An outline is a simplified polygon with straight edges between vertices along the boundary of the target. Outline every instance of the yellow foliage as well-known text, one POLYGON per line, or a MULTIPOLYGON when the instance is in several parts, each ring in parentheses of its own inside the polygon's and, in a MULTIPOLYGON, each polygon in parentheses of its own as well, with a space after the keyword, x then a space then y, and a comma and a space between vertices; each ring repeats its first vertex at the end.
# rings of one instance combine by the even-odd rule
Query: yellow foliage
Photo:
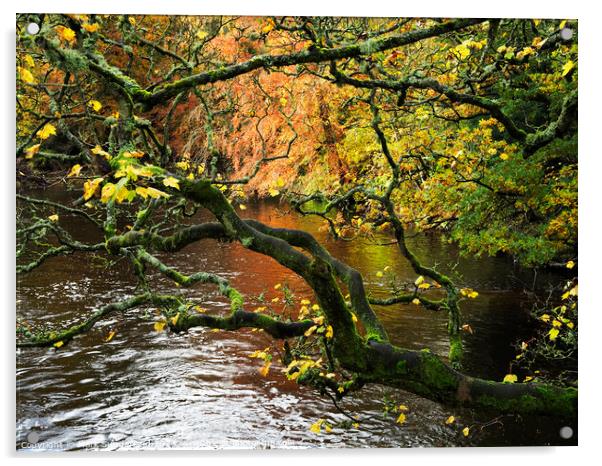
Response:
POLYGON ((56 135, 56 128, 50 123, 48 123, 43 126, 36 134, 40 139, 44 140, 48 139, 51 135, 56 135))

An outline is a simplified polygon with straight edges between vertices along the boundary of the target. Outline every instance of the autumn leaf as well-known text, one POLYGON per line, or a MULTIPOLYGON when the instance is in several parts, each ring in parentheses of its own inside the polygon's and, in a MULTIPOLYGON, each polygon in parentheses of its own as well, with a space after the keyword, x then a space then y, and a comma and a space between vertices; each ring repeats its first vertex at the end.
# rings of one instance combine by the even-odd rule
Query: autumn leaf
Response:
POLYGON ((504 377, 503 382, 506 383, 513 383, 517 382, 518 379, 516 375, 514 374, 508 374, 504 377))
POLYGON ((420 300, 418 298, 414 298, 412 301, 412 304, 416 305, 420 305, 420 300))
POLYGON ((201 30, 195 34, 196 38, 200 40, 204 40, 208 35, 209 34, 205 31, 201 30))
POLYGON ((239 208, 244 211, 245 210, 247 209, 246 205, 242 204, 239 204, 239 208))
POLYGON ((162 197, 165 198, 170 198, 169 194, 152 187, 147 187, 146 190, 147 195, 151 197, 152 198, 157 199, 162 197))
POLYGON ((48 216, 48 219, 52 222, 58 222, 59 218, 59 216, 58 214, 55 214, 48 216))
POLYGON ((567 269, 571 269, 574 268, 575 264, 575 262, 571 260, 566 263, 566 267, 567 269))
POLYGON ((48 139, 51 135, 56 135, 56 129, 52 124, 48 123, 43 126, 36 134, 40 139, 44 140, 48 139))
POLYGON ((406 422, 406 415, 404 413, 400 413, 395 423, 402 424, 406 422))
POLYGON ((63 346, 64 344, 64 342, 62 341, 58 341, 53 344, 53 345, 55 348, 59 348, 63 346))
POLYGON ((552 328, 548 333, 550 341, 555 341, 557 338, 559 334, 559 330, 556 328, 552 328))
POLYGON ((468 437, 470 432, 470 431, 469 427, 464 427, 464 430, 463 428, 462 432, 465 437, 468 437))
POLYGON ((376 274, 376 275, 378 278, 382 278, 383 276, 383 272, 379 271, 376 274))
POLYGON ((68 177, 74 177, 79 175, 82 169, 82 166, 79 164, 75 164, 70 170, 67 176, 68 177))
POLYGON ((562 72, 561 76, 563 77, 567 75, 575 66, 575 63, 571 60, 569 60, 563 65, 562 72))
POLYGON ((264 377, 265 377, 268 375, 271 364, 271 362, 270 361, 266 361, 263 366, 259 369, 259 373, 264 377))
POLYGON ((312 424, 309 430, 313 433, 316 434, 320 434, 321 432, 321 428, 322 424, 324 421, 323 419, 319 419, 319 420, 312 424))
POLYGON ((304 331, 304 336, 307 337, 311 336, 317 329, 317 326, 315 325, 313 326, 311 326, 305 333, 304 331))
POLYGON ((279 195, 280 193, 280 191, 276 189, 272 188, 271 187, 268 191, 271 197, 275 197, 279 195))
POLYGON ((101 202, 106 203, 110 201, 113 197, 116 191, 116 185, 112 183, 108 183, 103 186, 103 187, 101 191, 101 202))
POLYGON ((96 112, 100 111, 102 109, 102 105, 99 101, 95 100, 92 100, 88 102, 88 106, 90 107, 96 112))
POLYGON ((452 415, 446 419, 445 424, 450 425, 454 423, 455 421, 455 417, 452 415))
POLYGON ((101 26, 97 23, 83 23, 82 26, 87 32, 92 33, 96 32, 99 28, 101 26))
POLYGON ((326 328, 325 334, 324 335, 327 339, 331 339, 333 336, 333 327, 330 325, 329 324, 326 328))
POLYGON ((35 84, 36 80, 35 79, 30 71, 22 67, 18 67, 19 76, 22 81, 29 84, 35 84))
POLYGON ((37 144, 32 146, 31 146, 24 151, 25 153, 25 157, 26 159, 30 159, 39 152, 41 144, 37 144))
POLYGON ((178 180, 174 177, 167 177, 163 179, 163 185, 167 187, 172 187, 178 190, 180 190, 180 188, 178 180))
POLYGON ((109 342, 113 339, 116 334, 116 331, 111 331, 108 335, 105 340, 105 342, 109 342))
POLYGON ((159 321, 154 323, 154 330, 158 332, 159 332, 163 331, 166 325, 166 322, 164 321, 159 321))
POLYGON ((90 181, 90 180, 85 182, 83 188, 83 197, 85 201, 89 200, 96 192, 97 191, 100 184, 103 180, 103 178, 97 178, 95 179, 90 181))
POLYGON ((63 26, 58 26, 54 28, 61 41, 65 41, 71 43, 75 41, 76 37, 76 32, 71 29, 67 27, 63 26))
POLYGON ((144 155, 144 153, 140 151, 127 151, 123 152, 123 157, 128 158, 142 158, 144 155))
POLYGON ((108 152, 104 151, 100 145, 98 145, 91 149, 91 153, 94 153, 92 154, 103 156, 105 159, 110 160, 112 157, 108 152))
POLYGON ((414 282, 416 286, 418 286, 424 282, 424 278, 423 276, 419 276, 415 281, 416 282, 414 282))

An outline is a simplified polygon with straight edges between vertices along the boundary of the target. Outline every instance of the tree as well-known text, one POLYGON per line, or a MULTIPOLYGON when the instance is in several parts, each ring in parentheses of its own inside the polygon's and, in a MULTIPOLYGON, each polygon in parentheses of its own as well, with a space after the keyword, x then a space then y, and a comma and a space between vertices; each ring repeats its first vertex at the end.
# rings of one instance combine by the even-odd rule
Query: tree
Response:
MULTIPOLYGON (((556 21, 479 20, 386 20, 331 18, 186 18, 78 15, 25 15, 18 18, 18 166, 25 177, 58 169, 75 183, 83 181, 81 194, 72 206, 18 194, 25 210, 18 229, 17 273, 26 273, 55 256, 76 252, 126 258, 139 280, 139 294, 103 307, 70 328, 37 331, 20 324, 18 346, 62 346, 111 313, 150 304, 160 307, 166 325, 176 333, 200 326, 232 330, 248 327, 262 329, 276 339, 283 339, 288 377, 341 397, 371 382, 405 389, 435 400, 502 411, 571 415, 576 412, 577 389, 536 383, 505 383, 478 379, 462 374, 461 299, 477 297, 477 291, 459 287, 443 272, 423 264, 405 243, 408 226, 446 229, 469 253, 511 253, 526 264, 541 265, 571 257, 576 247, 576 124, 576 44, 562 40, 556 21), (314 292, 317 304, 293 321, 245 309, 244 297, 222 277, 201 271, 187 276, 157 258, 159 252, 177 253, 190 244, 205 239, 239 242, 246 248, 272 258, 304 279, 314 292), (307 232, 272 227, 238 215, 249 192, 277 197, 284 191, 298 213, 321 216, 334 236, 342 240, 352 234, 369 234, 374 228, 387 229, 417 275, 416 281, 383 301, 367 296, 360 273, 333 257, 307 232), (392 345, 371 304, 412 303, 447 313, 451 366, 429 351, 409 351, 392 345), (148 270, 157 270, 184 288, 200 283, 213 283, 231 303, 231 314, 219 317, 195 311, 197 303, 153 289, 146 278, 148 270), (60 224, 60 212, 70 212, 97 226, 105 239, 97 244, 78 243, 60 224), (316 150, 330 171, 326 183, 321 184, 306 157, 316 150), (217 221, 191 225, 186 220, 201 207, 209 210, 217 221), (290 346, 289 339, 312 344, 314 358, 290 346), (35 37, 22 33, 24 23, 35 20, 42 28, 35 37), (439 287, 446 293, 440 300, 428 294, 439 287), (51 216, 39 215, 40 209, 57 211, 51 216)), ((272 356, 261 350, 254 355, 265 361, 264 372, 268 373, 272 356)))

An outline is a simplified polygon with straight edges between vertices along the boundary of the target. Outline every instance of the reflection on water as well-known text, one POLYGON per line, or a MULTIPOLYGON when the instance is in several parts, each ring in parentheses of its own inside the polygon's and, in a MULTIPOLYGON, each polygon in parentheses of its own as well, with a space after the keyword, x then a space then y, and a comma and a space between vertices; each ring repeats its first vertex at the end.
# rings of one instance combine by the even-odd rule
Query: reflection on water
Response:
MULTIPOLYGON (((17 449, 295 448, 304 447, 381 447, 563 444, 557 432, 564 425, 553 419, 506 416, 496 420, 496 414, 452 409, 407 393, 376 386, 367 387, 353 399, 343 401, 342 408, 361 419, 361 430, 336 428, 329 434, 314 435, 308 427, 320 417, 334 422, 346 419, 327 398, 286 380, 276 360, 267 379, 257 374, 258 363, 246 357, 249 352, 274 344, 264 334, 247 330, 228 332, 194 329, 184 335, 154 332, 152 310, 138 309, 114 316, 61 349, 24 349, 17 352, 17 449), (384 397, 409 406, 407 422, 401 426, 382 416, 384 397), (465 425, 472 426, 470 438, 464 438, 459 431, 465 425), (458 420, 456 426, 446 426, 444 422, 452 413, 458 420), (117 333, 109 343, 103 341, 112 329, 117 333)), ((466 336, 466 370, 473 375, 501 379, 514 355, 511 344, 528 330, 527 314, 530 304, 520 290, 532 285, 533 275, 513 269, 512 263, 504 259, 463 260, 453 246, 443 243, 438 236, 419 236, 410 240, 418 256, 448 272, 453 265, 461 275, 461 283, 479 290, 479 298, 463 304, 464 319, 476 332, 466 336)), ((135 293, 135 282, 126 263, 120 261, 108 269, 103 261, 76 254, 50 260, 40 268, 18 278, 17 311, 19 318, 34 323, 70 324, 94 307, 135 293)), ((162 260, 186 273, 202 270, 217 273, 229 279, 234 286, 251 298, 264 292, 269 300, 277 294, 272 285, 285 282, 299 296, 311 296, 305 283, 274 261, 246 250, 239 245, 202 241, 173 256, 163 255, 162 260)), ((415 275, 393 246, 380 246, 366 240, 334 242, 322 231, 318 220, 281 214, 276 206, 265 203, 249 207, 245 214, 271 225, 309 230, 335 255, 361 271, 371 294, 385 296, 389 287, 375 273, 388 265, 402 278, 415 279, 415 275)), ((428 348, 444 357, 447 351, 445 316, 412 305, 376 309, 396 345, 415 349, 428 348)), ((186 292, 211 312, 227 311, 228 305, 212 288, 200 286, 186 292)), ((86 241, 98 240, 97 233, 66 215, 61 215, 61 225, 72 228, 75 238, 86 241)), ((156 276, 153 281, 172 293, 182 292, 156 276)), ((538 276, 539 285, 559 278, 538 276)))

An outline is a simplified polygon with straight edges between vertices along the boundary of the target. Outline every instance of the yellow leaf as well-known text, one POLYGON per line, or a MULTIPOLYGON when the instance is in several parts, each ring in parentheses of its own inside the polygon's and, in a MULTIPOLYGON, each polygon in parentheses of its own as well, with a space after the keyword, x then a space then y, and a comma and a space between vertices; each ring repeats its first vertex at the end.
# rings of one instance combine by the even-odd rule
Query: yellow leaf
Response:
POLYGON ((547 314, 542 314, 544 315, 541 315, 539 319, 543 321, 544 322, 549 322, 550 318, 551 317, 547 314))
POLYGON ((304 336, 308 337, 310 336, 316 331, 317 327, 315 324, 314 326, 310 327, 304 334, 304 336))
POLYGON ((125 186, 121 186, 117 191, 116 189, 115 198, 118 203, 122 203, 125 199, 127 199, 130 193, 130 189, 129 191, 125 186))
POLYGON ((52 214, 54 215, 51 215, 47 218, 52 222, 58 222, 59 218, 59 215, 57 214, 52 214))
POLYGON ((100 27, 98 23, 83 23, 82 26, 86 31, 92 33, 96 32, 99 28, 100 27))
POLYGON ((534 379, 533 378, 532 376, 526 376, 524 380, 525 383, 530 381, 534 379))
POLYGON ((562 73, 561 76, 563 77, 567 75, 575 66, 575 64, 572 60, 568 60, 564 65, 562 69, 562 73))
POLYGON ((102 109, 102 105, 99 101, 95 100, 92 100, 88 102, 88 106, 89 106, 96 112, 100 111, 102 109))
POLYGON ((351 312, 352 321, 355 323, 359 322, 358 321, 357 316, 356 317, 355 313, 351 312))
POLYGON ((318 325, 322 325, 324 322, 324 316, 320 316, 312 319, 315 324, 318 325))
POLYGON ((513 383, 517 382, 518 379, 516 375, 514 374, 508 374, 504 377, 503 382, 506 383, 513 383))
POLYGON ((319 419, 318 421, 311 425, 310 429, 309 429, 312 433, 319 434, 320 434, 321 430, 321 426, 324 421, 323 419, 319 419))
POLYGON ((178 190, 180 189, 179 183, 177 179, 173 177, 167 177, 163 179, 163 185, 167 187, 172 187, 178 190))
POLYGON ((464 427, 464 430, 463 428, 462 432, 465 437, 469 437, 468 436, 470 432, 470 431, 469 427, 464 427))
POLYGON ((74 41, 76 37, 76 32, 71 29, 67 27, 63 26, 56 26, 55 30, 60 38, 60 39, 70 43, 74 41))
POLYGON ((281 97, 279 100, 280 105, 284 107, 287 103, 287 99, 285 97, 281 97))
POLYGON ((503 160, 507 160, 509 157, 507 153, 502 153, 501 155, 500 153, 500 158, 503 160))
POLYGON ((267 23, 261 30, 262 33, 266 34, 270 32, 270 31, 274 29, 275 25, 272 19, 270 18, 267 23))
POLYGON ((559 334, 559 330, 556 328, 552 328, 548 333, 550 341, 555 341, 559 334))
POLYGON ((165 198, 169 198, 168 194, 161 191, 152 187, 147 187, 146 190, 147 194, 152 198, 157 199, 161 197, 165 198))
POLYGON ((30 159, 39 152, 40 148, 40 144, 37 144, 30 147, 25 150, 25 157, 26 159, 30 159))
POLYGON ((200 40, 204 40, 208 35, 209 34, 205 31, 201 30, 194 35, 200 40))
POLYGON ((30 71, 22 67, 18 67, 19 76, 22 81, 29 84, 34 84, 36 83, 35 79, 30 71))
POLYGON ((129 158, 142 158, 144 155, 144 153, 140 151, 125 151, 123 154, 124 157, 129 158))
POLYGON ((478 292, 474 291, 472 291, 466 295, 470 298, 475 299, 477 296, 478 298, 478 292))
POLYGON ((574 297, 578 296, 578 285, 576 285, 569 291, 569 295, 574 297))
POLYGON ((171 324, 174 326, 176 326, 178 322, 180 314, 179 311, 175 316, 170 319, 171 324))
POLYGON ((82 168, 80 164, 77 164, 72 167, 67 176, 67 177, 71 177, 78 176, 80 173, 82 168))
POLYGON ((27 54, 28 55, 25 55, 24 59, 26 63, 29 68, 35 68, 35 63, 33 58, 31 55, 27 54))
POLYGON ((445 424, 450 425, 454 423, 455 421, 455 417, 452 415, 453 416, 449 416, 445 422, 445 424))
POLYGON ((48 123, 35 134, 41 139, 44 140, 48 139, 51 135, 56 135, 56 129, 52 124, 48 123))
POLYGON ((431 285, 429 283, 423 282, 425 283, 421 283, 418 287, 418 288, 423 289, 429 289, 431 285))
POLYGON ((105 338, 105 342, 110 342, 112 340, 116 333, 116 331, 111 331, 108 335, 106 339, 105 338))
POLYGON ((310 301, 306 299, 302 299, 301 301, 301 305, 308 306, 310 303, 310 301))
POLYGON ((400 413, 396 421, 398 424, 402 424, 405 423, 406 419, 406 415, 404 413, 400 413))
POLYGON ((135 18, 130 16, 129 18, 128 16, 128 21, 131 25, 135 25, 136 24, 136 20, 135 18))
POLYGON ((559 29, 562 30, 565 26, 567 22, 567 20, 563 20, 563 22, 562 20, 559 26, 559 29))
POLYGON ((104 157, 105 159, 109 160, 112 158, 110 154, 108 152, 104 151, 100 145, 98 145, 91 149, 91 152, 96 155, 100 155, 104 157))
POLYGON ((239 208, 244 211, 245 210, 248 208, 243 204, 239 204, 239 208))
POLYGON ((311 309, 314 311, 318 311, 320 310, 320 306, 317 304, 313 304, 315 305, 312 305, 311 309))
POLYGON ((268 375, 271 364, 271 362, 270 361, 266 361, 264 365, 259 369, 259 373, 264 377, 265 377, 268 375))
POLYGON ((567 269, 571 269, 574 268, 575 264, 575 262, 571 260, 566 263, 566 267, 567 269))
POLYGON ((154 323, 154 330, 158 332, 159 332, 163 331, 166 325, 166 322, 164 321, 159 321, 154 323))
POLYGON ((188 161, 180 161, 175 164, 176 168, 178 168, 185 171, 189 169, 190 165, 188 161))
POLYGON ((279 283, 275 285, 274 284, 274 289, 277 290, 281 288, 283 286, 279 283))
POLYGON ((420 305, 420 300, 418 298, 414 298, 412 301, 413 304, 416 305, 420 305))
POLYGON ((558 328, 562 326, 562 323, 559 321, 555 319, 554 319, 552 323, 553 327, 554 327, 558 328))
POLYGON ((415 281, 415 285, 418 286, 424 282, 424 278, 423 276, 419 276, 415 281))
POLYGON ((271 188, 268 191, 271 197, 275 197, 279 195, 280 194, 279 190, 271 188))
POLYGON ((405 405, 402 404, 398 406, 398 410, 402 412, 404 411, 408 411, 410 409, 405 405))
POLYGON ((53 345, 55 348, 59 348, 63 346, 64 344, 64 342, 62 341, 58 341, 53 344, 53 345))
POLYGON ((331 325, 329 325, 326 327, 325 336, 328 340, 329 339, 333 337, 333 329, 331 325))
POLYGON ((114 195, 116 191, 116 186, 112 183, 108 183, 103 186, 101 193, 101 200, 103 203, 107 203, 114 195))
POLYGON ((383 276, 383 272, 379 271, 376 274, 376 275, 378 278, 382 278, 383 276))
POLYGON ((86 181, 84 184, 83 189, 84 190, 83 197, 85 201, 89 200, 96 192, 97 191, 100 184, 103 180, 103 178, 97 178, 95 179, 90 181, 86 181))

